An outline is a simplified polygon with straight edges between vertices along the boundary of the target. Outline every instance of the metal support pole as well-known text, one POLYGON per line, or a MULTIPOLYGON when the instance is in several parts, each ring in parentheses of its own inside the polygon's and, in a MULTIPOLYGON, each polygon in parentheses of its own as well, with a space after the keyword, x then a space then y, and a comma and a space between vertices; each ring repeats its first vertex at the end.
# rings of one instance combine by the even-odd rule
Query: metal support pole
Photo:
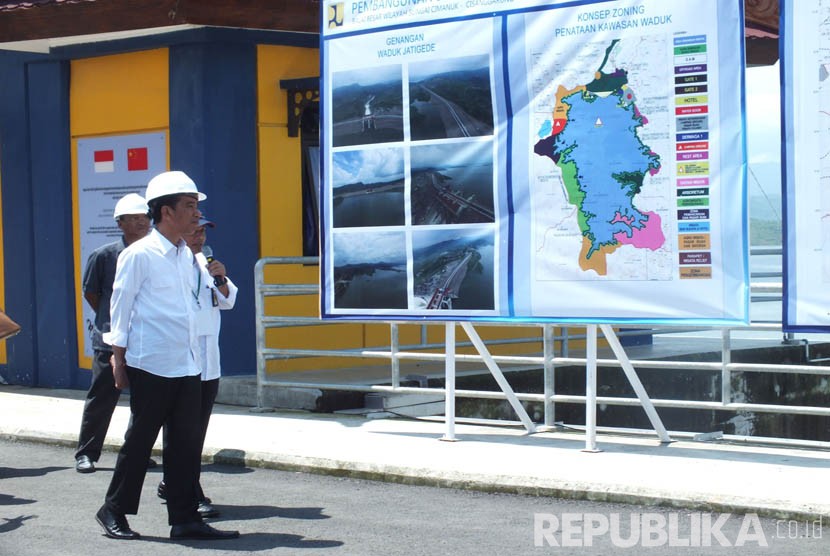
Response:
POLYGON ((553 325, 546 323, 543 327, 544 370, 544 394, 545 398, 544 405, 544 423, 545 427, 553 427, 555 422, 555 405, 553 401, 553 397, 555 393, 555 367, 553 363, 554 351, 554 342, 553 325))
POLYGON ((647 394, 619 340, 611 325, 599 325, 603 333, 621 365, 631 385, 638 397, 650 421, 662 443, 667 443, 672 442, 655 408, 647 394))
POLYGON ((731 333, 729 328, 722 328, 722 350, 721 389, 721 403, 726 404, 730 403, 732 398, 731 391, 731 374, 729 368, 729 364, 731 364, 731 333))
POLYGON ((462 322, 461 325, 478 351, 486 365, 504 393, 516 413, 529 433, 536 433, 535 425, 527 413, 524 407, 516 396, 514 392, 496 363, 493 359, 486 346, 470 322, 462 322))
POLYGON ((266 372, 266 360, 264 354, 266 342, 265 333, 265 328, 262 322, 261 316, 265 314, 265 307, 264 296, 259 286, 264 282, 264 262, 260 260, 255 266, 255 308, 257 317, 256 330, 257 360, 256 383, 256 392, 257 406, 251 409, 252 412, 272 412, 273 408, 265 407, 264 398, 264 386, 267 379, 266 372))
POLYGON ((586 385, 585 408, 586 413, 585 422, 586 429, 585 434, 585 449, 582 451, 591 452, 599 452, 596 441, 596 399, 597 395, 596 391, 597 379, 597 325, 586 325, 586 385))
POLYGON ((445 409, 446 433, 440 440, 447 441, 456 441, 455 432, 455 351, 456 347, 455 334, 455 322, 447 322, 445 325, 445 338, 446 344, 445 351, 446 355, 445 364, 445 409))
POLYGON ((392 386, 396 388, 400 387, 400 361, 397 355, 399 350, 399 331, 397 323, 391 323, 390 327, 391 337, 390 341, 391 361, 391 372, 392 386))

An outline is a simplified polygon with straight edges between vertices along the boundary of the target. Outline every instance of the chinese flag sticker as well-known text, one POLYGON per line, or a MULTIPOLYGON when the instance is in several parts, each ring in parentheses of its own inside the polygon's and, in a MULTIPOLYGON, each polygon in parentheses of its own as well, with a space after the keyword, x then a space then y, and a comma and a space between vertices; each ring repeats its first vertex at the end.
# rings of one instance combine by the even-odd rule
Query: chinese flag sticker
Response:
POLYGON ((142 147, 140 148, 129 148, 127 151, 127 167, 128 171, 140 171, 148 169, 148 151, 147 147, 142 147))
POLYGON ((99 151, 94 151, 93 155, 94 161, 94 171, 97 173, 114 172, 114 150, 101 150, 99 151))

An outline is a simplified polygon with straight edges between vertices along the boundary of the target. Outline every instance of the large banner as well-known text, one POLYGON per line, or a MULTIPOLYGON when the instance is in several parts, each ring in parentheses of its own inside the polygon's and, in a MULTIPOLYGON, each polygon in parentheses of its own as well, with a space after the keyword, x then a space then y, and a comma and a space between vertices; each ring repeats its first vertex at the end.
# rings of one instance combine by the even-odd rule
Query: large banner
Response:
POLYGON ((799 0, 797 11, 794 0, 780 3, 781 17, 781 34, 782 110, 784 125, 784 195, 784 306, 783 324, 786 331, 826 331, 830 325, 830 81, 830 4, 820 0, 799 0))
POLYGON ((748 284, 743 85, 743 0, 663 0, 571 2, 494 0, 367 0, 326 2, 323 10, 322 71, 321 313, 323 317, 458 320, 544 320, 561 322, 734 324, 748 322, 748 284))
MULTIPOLYGON (((149 133, 81 139, 77 140, 78 182, 78 206, 80 237, 80 265, 77 269, 77 283, 81 289, 84 269, 91 253, 100 246, 121 239, 122 234, 113 216, 115 205, 120 198, 129 193, 144 195, 147 184, 151 178, 167 169, 166 132, 149 133)), ((95 319, 95 313, 84 299, 82 303, 83 328, 90 333, 95 319)), ((89 357, 93 354, 90 335, 85 333, 83 354, 89 357)))

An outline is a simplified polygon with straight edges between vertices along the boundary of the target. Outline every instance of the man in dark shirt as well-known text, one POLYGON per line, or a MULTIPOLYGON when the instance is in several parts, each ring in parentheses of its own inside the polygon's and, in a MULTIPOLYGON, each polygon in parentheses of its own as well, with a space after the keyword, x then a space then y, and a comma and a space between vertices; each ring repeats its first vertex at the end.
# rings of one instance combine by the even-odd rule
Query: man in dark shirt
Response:
MULTIPOLYGON (((95 320, 91 336, 94 353, 92 367, 92 380, 86 397, 75 460, 76 471, 80 473, 91 473, 95 471, 95 462, 99 459, 110 422, 121 391, 115 387, 111 363, 112 348, 103 341, 102 334, 110 331, 110 302, 118 255, 126 246, 147 235, 150 227, 149 208, 142 196, 132 193, 121 198, 115 206, 114 217, 123 235, 120 240, 99 247, 90 256, 85 269, 83 280, 84 297, 95 312, 95 320)), ((150 459, 149 466, 153 467, 155 463, 150 459)))

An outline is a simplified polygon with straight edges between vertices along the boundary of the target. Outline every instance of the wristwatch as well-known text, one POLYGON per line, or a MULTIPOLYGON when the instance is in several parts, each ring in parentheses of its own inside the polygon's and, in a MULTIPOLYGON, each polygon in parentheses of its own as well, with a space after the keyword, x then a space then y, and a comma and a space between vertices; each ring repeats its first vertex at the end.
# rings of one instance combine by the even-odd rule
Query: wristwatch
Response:
POLYGON ((227 284, 228 280, 226 276, 217 276, 215 277, 214 278, 214 284, 216 287, 220 287, 226 284, 227 284))

